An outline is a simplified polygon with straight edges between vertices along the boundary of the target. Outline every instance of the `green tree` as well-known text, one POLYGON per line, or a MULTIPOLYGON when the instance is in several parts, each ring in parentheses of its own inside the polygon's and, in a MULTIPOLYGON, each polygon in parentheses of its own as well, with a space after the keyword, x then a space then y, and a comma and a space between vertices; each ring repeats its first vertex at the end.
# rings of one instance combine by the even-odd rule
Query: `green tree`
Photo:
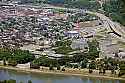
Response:
POLYGON ((61 68, 59 64, 57 66, 57 70, 60 70, 61 68))
POLYGON ((53 70, 53 65, 50 65, 49 70, 53 70))
POLYGON ((21 80, 20 83, 23 83, 21 80))
POLYGON ((118 77, 119 76, 125 75, 125 62, 121 62, 119 66, 120 70, 118 77))
POLYGON ((83 59, 85 60, 81 61, 81 68, 86 68, 87 66, 88 60, 87 59, 83 59))
POLYGON ((17 63, 21 64, 29 62, 33 60, 34 60, 34 56, 32 56, 32 55, 29 51, 17 49, 1 48, 0 49, 0 59, 3 60, 6 58, 6 60, 12 59, 16 61, 17 63))
POLYGON ((89 63, 89 69, 96 69, 96 63, 94 61, 91 61, 90 65, 89 63))
POLYGON ((88 43, 89 49, 88 54, 88 58, 94 60, 94 59, 99 57, 99 42, 97 40, 93 40, 90 42, 89 40, 88 43))
POLYGON ((3 60, 3 64, 5 67, 6 63, 6 58, 4 56, 3 60))
POLYGON ((65 68, 63 66, 62 71, 65 71, 65 68))
POLYGON ((9 58, 8 61, 8 65, 12 66, 16 66, 17 64, 16 60, 15 60, 11 58, 9 58))
POLYGON ((28 83, 32 83, 32 81, 30 80, 28 80, 28 83))
POLYGON ((125 25, 124 21, 125 21, 124 17, 125 19, 125 1, 123 0, 110 0, 103 5, 103 10, 106 11, 105 14, 110 17, 112 18, 112 20, 116 21, 122 24, 123 25, 125 25))

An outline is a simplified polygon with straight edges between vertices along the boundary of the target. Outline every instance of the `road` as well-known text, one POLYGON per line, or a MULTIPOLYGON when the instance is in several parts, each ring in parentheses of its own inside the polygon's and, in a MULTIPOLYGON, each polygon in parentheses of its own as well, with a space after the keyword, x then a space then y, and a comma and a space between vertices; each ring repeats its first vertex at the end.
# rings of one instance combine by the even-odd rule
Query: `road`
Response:
POLYGON ((125 41, 125 32, 124 27, 122 27, 119 23, 115 22, 114 22, 108 17, 102 14, 96 12, 92 12, 88 11, 88 13, 93 14, 94 14, 100 18, 100 20, 102 20, 104 24, 105 27, 109 30, 110 29, 111 30, 118 36, 120 40, 125 41))

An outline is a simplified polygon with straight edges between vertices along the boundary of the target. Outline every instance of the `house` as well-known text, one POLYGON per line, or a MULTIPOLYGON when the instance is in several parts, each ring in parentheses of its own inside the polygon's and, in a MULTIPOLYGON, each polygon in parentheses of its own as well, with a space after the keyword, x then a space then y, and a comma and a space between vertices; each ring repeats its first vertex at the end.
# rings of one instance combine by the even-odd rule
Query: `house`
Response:
POLYGON ((88 47, 87 41, 84 39, 76 39, 78 40, 73 40, 71 46, 72 49, 85 49, 83 48, 88 47))
POLYGON ((65 32, 65 36, 66 36, 70 38, 75 38, 79 37, 79 32, 77 31, 67 31, 65 32))

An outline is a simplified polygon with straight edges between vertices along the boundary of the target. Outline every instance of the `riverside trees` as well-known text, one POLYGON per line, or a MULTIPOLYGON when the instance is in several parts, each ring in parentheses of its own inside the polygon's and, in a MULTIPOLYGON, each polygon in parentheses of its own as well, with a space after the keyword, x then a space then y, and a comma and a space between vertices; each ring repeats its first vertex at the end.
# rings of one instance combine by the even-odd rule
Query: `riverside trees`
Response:
MULTIPOLYGON (((17 83, 16 80, 10 79, 11 80, 6 80, 0 81, 0 83, 17 83)), ((30 81, 29 79, 27 83, 32 83, 31 79, 30 81)), ((20 83, 25 83, 21 81, 20 81, 20 83)))
POLYGON ((30 51, 23 50, 25 51, 18 49, 12 49, 4 48, 0 48, 0 60, 2 60, 6 59, 6 61, 8 61, 10 65, 15 65, 19 63, 20 64, 26 63, 32 61, 34 58, 34 56, 30 55, 32 54, 28 52, 30 51))
POLYGON ((9 79, 11 80, 6 80, 0 81, 0 83, 16 83, 16 80, 9 79))
POLYGON ((117 76, 120 76, 125 75, 125 62, 122 61, 119 66, 119 75, 117 76))

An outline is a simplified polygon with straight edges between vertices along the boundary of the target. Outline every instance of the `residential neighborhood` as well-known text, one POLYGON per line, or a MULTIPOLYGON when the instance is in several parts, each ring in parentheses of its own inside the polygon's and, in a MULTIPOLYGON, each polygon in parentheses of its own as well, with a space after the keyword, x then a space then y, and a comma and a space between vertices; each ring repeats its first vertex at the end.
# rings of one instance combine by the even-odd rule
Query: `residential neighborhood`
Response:
POLYGON ((14 70, 21 70, 33 72, 42 72, 64 74, 70 74, 74 75, 78 74, 83 75, 93 75, 113 77, 121 78, 125 73, 125 46, 124 25, 115 21, 110 17, 108 17, 107 12, 102 9, 104 5, 111 0, 97 0, 79 3, 79 0, 72 0, 65 2, 65 0, 60 1, 48 0, 49 1, 44 0, 40 1, 37 0, 36 2, 32 1, 16 0, 12 1, 2 0, 0 3, 0 68, 6 68, 14 70), (94 7, 92 7, 96 4, 99 4, 94 7), (86 4, 89 3, 90 7, 86 4), (74 7, 72 7, 73 5, 74 3, 74 7))

